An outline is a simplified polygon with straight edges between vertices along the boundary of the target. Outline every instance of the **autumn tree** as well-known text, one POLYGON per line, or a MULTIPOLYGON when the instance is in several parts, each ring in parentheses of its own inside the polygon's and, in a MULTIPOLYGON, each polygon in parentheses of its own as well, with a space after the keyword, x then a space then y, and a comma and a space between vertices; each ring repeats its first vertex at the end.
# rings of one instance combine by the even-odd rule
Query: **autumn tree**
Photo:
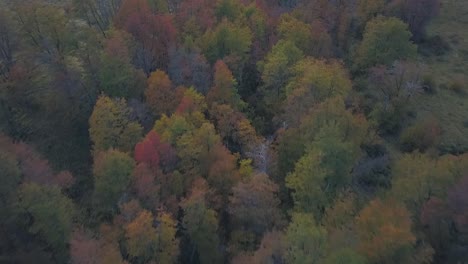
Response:
POLYGON ((223 143, 233 152, 239 152, 248 157, 251 151, 258 146, 260 140, 251 122, 246 118, 244 114, 234 109, 229 105, 224 104, 222 105, 214 104, 210 110, 210 114, 214 120, 218 132, 223 139, 223 143))
POLYGON ((380 16, 373 19, 367 23, 362 41, 357 48, 354 61, 356 69, 365 69, 380 64, 388 65, 397 60, 414 58, 416 56, 417 46, 410 41, 411 35, 406 24, 397 18, 387 18, 380 16))
POLYGON ((95 158, 93 169, 94 181, 94 187, 93 200, 96 212, 106 214, 115 212, 116 206, 119 200, 129 184, 131 179, 132 172, 134 168, 134 161, 128 155, 117 150, 107 150, 109 151, 99 153, 95 158))
POLYGON ((106 232, 102 232, 100 236, 94 235, 88 230, 78 229, 72 233, 70 241, 70 261, 74 264, 128 264, 122 257, 118 243, 113 236, 109 236, 106 232))
POLYGON ((118 28, 123 29, 130 33, 136 39, 137 43, 135 58, 136 65, 144 71, 147 75, 159 68, 166 69, 168 62, 168 52, 176 37, 176 29, 174 28, 171 15, 153 13, 149 1, 143 0, 124 0, 121 5, 115 19, 115 23, 118 28))
POLYGON ((421 154, 416 152, 411 154, 405 154, 395 161, 392 172, 393 177, 392 182, 392 188, 390 192, 393 197, 398 200, 406 203, 408 209, 417 214, 424 203, 433 196, 438 197, 444 197, 446 192, 447 187, 451 186, 455 181, 457 176, 453 171, 456 165, 454 159, 449 156, 441 157, 435 160, 431 158, 428 154, 421 154))
POLYGON ((15 143, 9 142, 10 147, 5 147, 8 154, 8 148, 10 148, 10 153, 15 155, 16 162, 21 172, 21 178, 23 183, 35 183, 40 185, 55 186, 62 188, 69 188, 74 182, 74 177, 67 171, 54 172, 49 161, 45 159, 33 148, 25 143, 21 142, 15 143))
POLYGON ((227 200, 228 193, 235 184, 240 180, 240 176, 237 167, 237 157, 231 154, 229 150, 226 147, 219 143, 217 143, 210 151, 208 154, 208 166, 209 166, 206 180, 227 200))
POLYGON ((357 218, 356 229, 359 239, 359 251, 368 258, 370 262, 383 263, 408 262, 412 255, 412 247, 417 240, 411 231, 411 220, 410 215, 405 207, 393 201, 382 201, 377 199, 370 202, 369 205, 362 210, 357 218))
POLYGON ((347 72, 339 61, 325 61, 308 58, 298 62, 293 68, 294 75, 286 85, 286 99, 284 105, 285 115, 284 113, 285 120, 289 126, 297 126, 300 122, 302 115, 299 113, 305 113, 316 104, 323 102, 327 99, 339 96, 345 98, 351 90, 352 85, 347 72))
POLYGON ((280 38, 291 42, 305 53, 307 52, 311 45, 312 40, 311 33, 312 29, 310 25, 301 21, 289 14, 285 14, 281 16, 280 21, 278 27, 278 31, 280 38))
POLYGON ((114 147, 125 151, 131 150, 141 136, 142 128, 138 123, 131 120, 130 117, 130 109, 128 108, 124 99, 112 99, 105 96, 101 96, 96 103, 92 114, 89 120, 89 131, 91 139, 94 142, 94 151, 104 151, 114 147))
POLYGON ((450 229, 452 228, 450 219, 451 219, 449 207, 447 205, 446 201, 440 199, 435 197, 431 197, 428 201, 425 202, 421 209, 420 220, 422 227, 427 239, 436 252, 435 258, 440 257, 443 253, 450 245, 450 240, 453 239, 450 229))
POLYGON ((139 262, 144 263, 150 261, 154 256, 155 252, 154 252, 157 242, 157 238, 156 228, 153 227, 153 222, 154 220, 151 212, 146 211, 142 211, 132 222, 125 226, 125 236, 127 240, 127 249, 131 257, 136 259, 138 263, 139 262))
POLYGON ((237 85, 236 81, 233 76, 232 73, 228 67, 223 61, 220 60, 215 63, 214 69, 214 74, 213 87, 209 91, 206 98, 208 104, 212 105, 214 103, 223 104, 227 104, 231 105, 235 109, 242 109, 244 105, 239 96, 237 92, 237 85))
POLYGON ((82 230, 76 230, 71 234, 70 243, 70 259, 71 263, 78 264, 82 264, 86 263, 93 264, 98 264, 98 241, 82 230))
POLYGON ((170 169, 175 161, 175 152, 170 144, 163 142, 158 134, 154 131, 150 131, 142 141, 136 144, 134 153, 135 157, 135 161, 138 163, 146 163, 152 169, 156 171, 160 168, 166 171, 170 169))
POLYGON ((251 232, 257 236, 261 236, 265 231, 270 231, 275 227, 280 227, 282 224, 282 216, 279 207, 279 200, 277 196, 278 186, 270 180, 266 174, 258 174, 254 176, 246 183, 242 182, 238 183, 233 189, 233 194, 230 198, 229 211, 234 223, 241 229, 251 232))
POLYGON ((197 129, 188 133, 183 134, 178 141, 176 147, 178 151, 177 154, 180 159, 180 164, 184 171, 191 171, 197 175, 207 176, 212 161, 209 159, 210 153, 216 146, 219 146, 221 141, 219 136, 216 132, 213 125, 209 123, 203 123, 200 128, 197 129))
POLYGON ((179 241, 176 237, 177 228, 176 227, 176 221, 168 214, 163 212, 157 216, 156 221, 160 224, 156 227, 157 239, 155 254, 155 258, 157 262, 164 263, 176 263, 179 255, 179 241))
POLYGON ((215 25, 216 19, 214 12, 217 2, 212 1, 208 0, 186 0, 181 3, 179 9, 178 7, 176 18, 177 24, 181 30, 182 34, 189 37, 194 39, 200 36, 209 29, 215 25))
POLYGON ((153 72, 148 79, 148 84, 145 93, 146 102, 152 110, 155 116, 159 116, 163 114, 169 115, 174 112, 180 100, 177 95, 172 83, 167 74, 160 70, 156 70, 158 71, 153 72))

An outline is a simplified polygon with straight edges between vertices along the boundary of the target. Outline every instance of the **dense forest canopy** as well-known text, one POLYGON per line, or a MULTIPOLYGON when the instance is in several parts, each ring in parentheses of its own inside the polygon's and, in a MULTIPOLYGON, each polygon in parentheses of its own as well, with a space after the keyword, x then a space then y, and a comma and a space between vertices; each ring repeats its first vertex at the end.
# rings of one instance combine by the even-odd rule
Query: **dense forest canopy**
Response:
POLYGON ((0 0, 0 263, 162 263, 307 264, 468 263, 468 55, 468 4, 463 0, 19 0, 0 0))

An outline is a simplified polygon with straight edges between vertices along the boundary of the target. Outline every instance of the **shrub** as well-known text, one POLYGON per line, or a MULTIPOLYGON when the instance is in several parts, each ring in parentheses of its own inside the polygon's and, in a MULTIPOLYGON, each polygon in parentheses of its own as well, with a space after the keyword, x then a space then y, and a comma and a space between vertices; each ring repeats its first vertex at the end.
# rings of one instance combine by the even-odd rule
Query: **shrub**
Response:
POLYGON ((409 152, 416 150, 423 152, 430 148, 434 146, 438 143, 440 139, 441 129, 437 120, 431 118, 415 124, 407 128, 401 133, 400 138, 400 142, 402 150, 409 152))

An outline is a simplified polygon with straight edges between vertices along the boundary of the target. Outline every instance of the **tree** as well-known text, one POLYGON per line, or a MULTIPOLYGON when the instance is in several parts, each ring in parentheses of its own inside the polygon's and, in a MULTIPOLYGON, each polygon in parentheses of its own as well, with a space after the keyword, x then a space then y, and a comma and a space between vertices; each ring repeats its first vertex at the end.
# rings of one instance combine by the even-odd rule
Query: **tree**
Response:
POLYGON ((352 84, 346 71, 342 63, 335 61, 326 62, 322 60, 317 60, 308 58, 298 62, 294 68, 294 76, 288 84, 286 90, 288 94, 296 89, 311 89, 316 102, 322 102, 329 98, 338 96, 345 97, 350 92, 352 84))
POLYGON ((195 252, 197 253, 199 261, 203 264, 208 263, 222 263, 222 256, 220 250, 218 249, 220 240, 217 233, 218 229, 218 220, 217 213, 208 207, 205 200, 206 191, 208 191, 206 187, 204 188, 193 188, 190 196, 181 202, 181 206, 184 212, 184 215, 182 223, 191 241, 192 247, 192 251, 190 259, 192 263, 195 252))
POLYGON ((234 73, 234 75, 239 82, 242 82, 242 78, 241 74, 248 57, 248 53, 250 50, 252 42, 252 33, 248 27, 235 25, 224 19, 217 27, 206 32, 200 40, 200 45, 206 58, 210 63, 214 63, 219 60, 224 60, 229 67, 234 73))
POLYGON ((14 63, 13 55, 17 48, 18 42, 18 33, 16 29, 17 26, 13 19, 11 14, 5 10, 0 11, 0 75, 2 78, 7 78, 12 67, 14 63))
POLYGON ((448 194, 447 200, 449 209, 456 227, 457 231, 464 234, 468 233, 468 214, 466 209, 468 208, 468 196, 466 193, 465 189, 468 185, 468 176, 464 176, 464 177, 460 179, 456 185, 452 187, 448 194))
POLYGON ((414 63, 402 61, 395 61, 392 65, 386 66, 381 65, 369 69, 369 81, 372 91, 370 95, 383 104, 386 110, 392 106, 396 108, 401 107, 415 97, 422 93, 423 79, 422 75, 425 69, 420 65, 414 63))
POLYGON ((158 225, 156 228, 157 235, 155 253, 155 260, 160 263, 176 263, 179 255, 179 241, 176 237, 177 228, 176 227, 176 223, 173 219, 169 214, 162 212, 156 219, 158 225))
POLYGON ((45 159, 38 154, 36 150, 24 143, 20 142, 21 143, 12 144, 11 146, 13 150, 17 160, 22 176, 22 181, 25 182, 35 183, 41 185, 53 186, 57 186, 61 188, 68 188, 74 183, 74 179, 70 172, 64 171, 55 174, 51 167, 48 160, 45 159))
POLYGON ((275 231, 265 233, 257 250, 252 255, 248 252, 244 252, 236 256, 232 259, 231 263, 236 264, 259 263, 263 264, 274 263, 285 263, 286 246, 285 236, 283 232, 275 231))
POLYGON ((226 147, 219 143, 217 143, 209 152, 207 157, 208 161, 208 166, 207 181, 218 191, 226 198, 229 192, 234 185, 240 180, 240 176, 237 167, 237 160, 236 156, 232 155, 226 147))
POLYGON ((265 98, 267 105, 274 106, 279 104, 284 99, 285 93, 284 89, 285 85, 293 75, 292 66, 303 57, 302 51, 295 46, 291 41, 279 41, 266 56, 264 60, 258 63, 258 67, 264 83, 262 89, 266 98, 265 98))
POLYGON ((308 264, 321 263, 325 253, 327 242, 327 236, 326 231, 315 223, 314 218, 311 214, 294 213, 285 234, 287 243, 286 258, 287 263, 298 264, 308 264))
POLYGON ((220 145, 221 140, 219 136, 216 132, 213 125, 209 123, 203 123, 200 128, 194 130, 184 134, 180 138, 177 142, 176 148, 178 157, 181 159, 179 164, 182 171, 187 172, 193 175, 207 176, 213 160, 210 158, 210 154, 216 146, 220 145))
POLYGON ((217 131, 223 139, 223 143, 233 152, 239 152, 245 156, 251 156, 250 154, 258 145, 260 140, 254 128, 249 120, 240 112, 233 109, 230 105, 222 104, 223 105, 214 104, 210 110, 210 115, 212 119, 214 119, 217 131))
POLYGON ((135 147, 135 161, 138 163, 143 163, 147 164, 151 168, 156 170, 159 168, 160 158, 159 152, 158 148, 161 143, 160 139, 158 134, 151 130, 150 132, 145 138, 142 142, 138 143, 135 147))
POLYGON ((67 247, 66 243, 69 239, 72 229, 72 223, 74 215, 74 205, 72 201, 62 193, 58 187, 41 186, 33 183, 29 183, 22 186, 19 192, 19 202, 20 206, 27 214, 30 218, 31 224, 29 231, 33 234, 39 235, 47 244, 47 246, 53 249, 57 260, 61 260, 65 261, 67 254, 67 247))
POLYGON ((115 237, 109 236, 106 232, 102 232, 99 238, 97 238, 91 234, 88 230, 77 229, 72 234, 70 242, 70 254, 72 264, 128 264, 128 262, 123 260, 119 247, 118 241, 116 241, 115 237))
POLYGON ((410 0, 406 1, 398 0, 393 0, 389 5, 390 13, 391 13, 400 18, 407 23, 415 41, 420 41, 425 37, 425 33, 426 28, 431 20, 438 15, 441 4, 439 0, 410 0))
POLYGON ((202 94, 206 94, 209 88, 211 81, 211 68, 205 57, 195 50, 179 48, 180 49, 171 49, 169 54, 170 58, 168 68, 168 74, 176 86, 181 85, 188 87, 193 85, 196 90, 202 94))
POLYGON ((141 200, 143 204, 147 205, 150 207, 159 204, 160 196, 160 190, 161 186, 158 186, 156 180, 156 176, 160 176, 160 172, 156 173, 145 163, 139 163, 135 168, 133 173, 132 184, 133 189, 135 192, 137 197, 141 200))
POLYGON ((329 256, 326 258, 324 263, 329 264, 366 264, 367 262, 366 258, 365 258, 356 252, 352 249, 348 248, 345 248, 333 253, 329 256))
POLYGON ((130 120, 130 109, 128 108, 124 99, 114 99, 104 96, 100 96, 96 103, 92 114, 89 120, 89 131, 91 139, 94 142, 94 151, 105 151, 111 148, 117 148, 126 151, 130 151, 140 138, 142 131, 142 127, 136 122, 130 120))
POLYGON ((455 182, 457 176, 453 172, 456 165, 450 156, 444 156, 438 159, 434 160, 427 154, 421 154, 416 152, 411 154, 405 154, 395 162, 392 172, 393 177, 392 182, 392 187, 390 194, 396 199, 405 203, 408 209, 416 215, 419 215, 419 211, 422 206, 432 196, 444 198, 447 188, 455 182))
POLYGON ((98 249, 99 251, 99 244, 97 240, 92 238, 89 234, 82 230, 75 230, 72 234, 70 240, 70 257, 71 263, 76 264, 98 264, 99 262, 98 258, 99 254, 98 249))
POLYGON ((11 202, 14 197, 15 192, 21 180, 21 172, 18 166, 18 162, 14 156, 10 153, 4 150, 0 152, 0 207, 0 215, 1 215, 0 219, 1 223, 7 215, 11 202))
POLYGON ((321 166, 320 154, 315 151, 307 154, 300 158, 298 162, 296 163, 294 171, 286 176, 286 187, 287 187, 293 190, 292 196, 294 200, 295 209, 301 212, 314 213, 315 217, 320 217, 322 211, 327 204, 326 196, 322 188, 323 185, 329 172, 321 166))
POLYGON ((130 182, 133 169, 134 169, 134 161, 128 155, 117 150, 107 150, 109 151, 99 153, 95 158, 93 169, 94 181, 94 187, 93 200, 96 212, 106 215, 115 212, 116 206, 121 196, 127 188, 130 182))
POLYGON ((146 136, 143 141, 139 142, 135 147, 135 161, 138 163, 145 163, 153 169, 153 171, 157 171, 161 166, 166 172, 172 167, 175 162, 175 152, 171 145, 162 141, 160 137, 156 132, 152 130, 146 136))
POLYGON ((284 116, 289 126, 298 126, 302 117, 301 113, 305 113, 316 104, 323 102, 327 99, 339 96, 345 98, 351 90, 352 85, 350 80, 348 74, 341 63, 337 61, 326 61, 307 58, 298 62, 293 68, 294 75, 287 84, 286 89, 286 100, 284 104, 285 113, 284 116))
MULTIPOLYGON (((369 125, 366 119, 361 115, 353 115, 350 111, 346 109, 343 99, 339 97, 335 97, 329 99, 322 103, 310 109, 308 115, 304 115, 298 128, 292 127, 286 130, 279 142, 278 154, 279 162, 279 169, 282 176, 286 176, 286 174, 294 169, 294 164, 305 154, 308 143, 314 142, 316 137, 323 128, 334 130, 333 135, 339 138, 339 141, 346 143, 353 143, 349 146, 353 146, 353 153, 358 153, 356 147, 370 139, 366 136, 369 135, 369 125)), ((322 132, 322 135, 326 135, 326 132, 322 132)))
POLYGON ((118 97, 123 98, 138 97, 141 93, 143 85, 143 81, 144 75, 134 69, 132 65, 124 62, 120 58, 103 55, 101 61, 101 67, 99 74, 100 90, 105 94, 111 97, 118 97))
POLYGON ((312 38, 311 33, 312 29, 310 25, 306 23, 301 21, 289 14, 285 14, 281 16, 278 28, 279 37, 284 40, 290 41, 304 53, 308 53, 308 51, 311 47, 312 42, 312 38))
POLYGON ((112 20, 118 10, 122 0, 73 0, 73 5, 77 14, 84 18, 88 25, 95 27, 100 31, 103 36, 107 36, 106 33, 107 28, 112 24, 112 20))
POLYGON ((74 37, 70 28, 70 21, 63 9, 57 6, 38 2, 31 2, 27 3, 22 3, 16 7, 16 13, 22 33, 25 39, 25 43, 35 50, 45 58, 45 62, 58 62, 59 65, 64 62, 66 56, 71 50, 75 41, 74 37))
POLYGON ((207 110, 207 105, 205 101, 205 97, 194 89, 192 86, 188 89, 184 90, 182 99, 179 104, 177 108, 176 113, 181 114, 186 114, 191 116, 191 120, 194 124, 198 123, 199 124, 204 120, 204 116, 200 116, 203 112, 207 110))
MULTIPOLYGON (((450 240, 452 239, 451 232, 452 224, 450 220, 451 217, 449 208, 446 203, 447 202, 435 197, 431 197, 427 202, 425 202, 421 209, 420 220, 422 227, 427 239, 436 252, 439 256, 444 254, 444 253, 450 245, 450 240)), ((451 196, 449 193, 449 197, 451 196)))
POLYGON ((383 14, 385 10, 385 4, 386 4, 384 0, 358 0, 357 18, 361 27, 364 28, 367 22, 372 19, 379 15, 383 14))
POLYGON ((222 61, 220 60, 215 63, 214 69, 214 76, 213 87, 209 91, 206 98, 208 104, 211 105, 214 103, 223 104, 229 104, 234 108, 239 110, 243 108, 244 105, 239 96, 236 87, 237 83, 227 65, 222 61))
POLYGON ((228 210, 232 218, 234 224, 244 230, 250 231, 257 236, 260 236, 267 231, 271 231, 274 227, 281 227, 282 223, 282 216, 279 207, 280 202, 277 196, 278 186, 272 182, 266 174, 258 174, 254 176, 246 183, 240 182, 233 189, 233 193, 229 200, 229 208, 228 210))
POLYGON ((176 31, 172 21, 172 16, 164 14, 154 14, 151 9, 149 1, 145 0, 124 0, 121 5, 115 19, 115 23, 118 28, 123 29, 130 33, 136 39, 138 44, 136 48, 135 61, 136 65, 144 71, 148 75, 158 68, 167 69, 169 48, 172 46, 176 36, 176 31))
POLYGON ((152 226, 154 220, 151 212, 145 210, 140 213, 134 220, 125 226, 125 236, 127 240, 127 249, 129 254, 132 258, 136 258, 138 262, 145 263, 151 260, 154 256, 155 252, 154 252, 158 237, 157 236, 156 228, 152 226))
POLYGON ((410 215, 405 207, 393 201, 388 201, 384 202, 378 199, 372 201, 362 210, 357 218, 356 229, 359 239, 359 251, 369 259, 372 263, 396 263, 407 262, 412 256, 412 247, 416 240, 415 236, 411 233, 411 220, 410 215))
POLYGON ((148 85, 145 91, 146 102, 152 110, 155 116, 159 116, 163 114, 169 115, 173 113, 179 103, 180 98, 178 97, 170 79, 163 71, 158 70, 150 74, 152 75, 148 79, 148 85))
POLYGON ((410 41, 411 35, 406 24, 397 18, 387 18, 380 16, 373 19, 367 23, 362 41, 357 48, 354 62, 356 69, 365 69, 380 64, 388 65, 397 60, 407 59, 411 59, 415 57, 417 52, 417 46, 410 41))

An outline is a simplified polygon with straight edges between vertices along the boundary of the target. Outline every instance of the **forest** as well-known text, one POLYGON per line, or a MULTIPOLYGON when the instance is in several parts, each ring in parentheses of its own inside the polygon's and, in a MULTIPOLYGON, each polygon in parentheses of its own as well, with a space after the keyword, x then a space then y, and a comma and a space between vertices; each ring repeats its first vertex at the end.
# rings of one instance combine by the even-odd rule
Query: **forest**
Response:
POLYGON ((143 264, 213 264, 222 263, 245 264, 468 264, 468 30, 468 2, 464 0, 0 0, 0 263, 143 264))

